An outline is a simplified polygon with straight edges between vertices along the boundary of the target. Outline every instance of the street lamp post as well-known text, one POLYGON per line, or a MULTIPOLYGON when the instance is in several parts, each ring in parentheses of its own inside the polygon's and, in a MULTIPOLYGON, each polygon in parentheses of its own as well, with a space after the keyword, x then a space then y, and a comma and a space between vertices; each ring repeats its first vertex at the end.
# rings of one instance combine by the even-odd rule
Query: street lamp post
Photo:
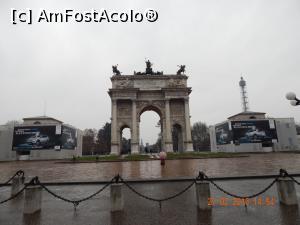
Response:
POLYGON ((295 93, 291 92, 290 92, 286 94, 286 97, 289 101, 290 99, 290 103, 293 107, 294 106, 300 105, 300 100, 297 98, 295 93))

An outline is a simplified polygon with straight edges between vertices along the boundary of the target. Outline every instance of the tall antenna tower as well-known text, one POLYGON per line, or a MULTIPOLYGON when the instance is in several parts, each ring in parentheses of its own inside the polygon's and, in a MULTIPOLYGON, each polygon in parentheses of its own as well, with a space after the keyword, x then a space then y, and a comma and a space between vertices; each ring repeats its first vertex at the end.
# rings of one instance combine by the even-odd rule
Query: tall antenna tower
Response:
POLYGON ((249 110, 249 106, 247 94, 246 87, 246 82, 243 78, 242 76, 241 79, 239 82, 239 84, 241 91, 242 107, 244 112, 248 111, 249 110))

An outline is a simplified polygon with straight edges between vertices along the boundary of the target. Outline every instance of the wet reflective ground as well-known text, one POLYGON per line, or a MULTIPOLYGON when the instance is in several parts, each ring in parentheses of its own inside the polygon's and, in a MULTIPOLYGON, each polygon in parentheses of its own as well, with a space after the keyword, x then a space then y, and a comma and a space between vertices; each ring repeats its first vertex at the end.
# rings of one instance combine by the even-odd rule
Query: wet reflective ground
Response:
MULTIPOLYGON (((255 225, 300 225, 300 211, 298 207, 284 206, 278 203, 277 190, 275 185, 269 191, 262 195, 263 200, 267 197, 276 198, 275 205, 257 205, 251 204, 246 208, 242 206, 227 206, 216 204, 211 211, 198 211, 196 203, 195 186, 179 197, 163 203, 160 211, 158 204, 141 198, 130 191, 127 187, 123 187, 125 202, 124 212, 110 213, 110 195, 109 188, 92 199, 88 201, 81 203, 75 212, 72 204, 56 199, 43 190, 42 211, 31 216, 23 216, 23 198, 0 205, 0 225, 54 225, 58 224, 67 225, 135 225, 147 224, 184 225, 255 225)), ((19 169, 24 170, 27 178, 38 175, 41 181, 53 182, 58 181, 89 181, 108 180, 119 172, 125 179, 145 179, 158 178, 193 177, 197 175, 199 170, 205 171, 208 175, 213 177, 258 175, 277 174, 280 168, 285 168, 291 173, 300 173, 300 154, 290 153, 273 153, 269 154, 252 154, 248 157, 208 159, 176 160, 169 160, 163 168, 158 161, 123 162, 105 163, 63 163, 56 161, 0 162, 0 182, 4 182, 19 169)), ((136 189, 144 194, 159 198, 169 196, 183 189, 190 182, 167 182, 145 183, 141 182, 133 184, 136 189)), ((227 190, 236 194, 243 195, 256 193, 269 184, 271 180, 258 180, 218 181, 218 183, 227 190)), ((101 185, 65 185, 61 186, 48 186, 51 190, 66 197, 73 199, 85 197, 99 189, 101 185)), ((234 200, 219 191, 211 185, 211 195, 217 203, 222 198, 226 198, 230 201, 234 200)), ((0 187, 0 201, 6 199, 10 193, 10 187, 0 187)), ((300 204, 300 187, 296 186, 298 199, 300 204)))
POLYGON ((199 170, 205 171, 206 174, 213 177, 232 176, 264 175, 277 174, 280 168, 284 168, 291 173, 300 173, 300 154, 292 153, 269 153, 265 154, 249 154, 249 157, 223 158, 199 159, 171 160, 167 160, 164 167, 160 166, 160 161, 156 160, 152 161, 120 162, 76 163, 62 163, 59 161, 30 161, 0 162, 0 182, 4 182, 14 174, 17 170, 21 169, 25 171, 26 177, 39 176, 40 180, 52 182, 57 181, 92 181, 107 180, 119 173, 125 178, 130 179, 174 178, 185 177, 193 177, 197 175, 199 170))
MULTIPOLYGON (((161 224, 168 225, 269 225, 300 225, 300 211, 298 207, 284 206, 278 203, 276 186, 274 186, 262 196, 263 200, 267 197, 276 197, 274 205, 257 205, 251 204, 246 208, 243 206, 225 206, 217 205, 210 211, 201 211, 197 210, 195 189, 194 185, 190 190, 178 197, 162 204, 162 209, 160 210, 158 204, 141 198, 132 192, 126 187, 123 188, 125 201, 124 212, 110 213, 110 207, 109 188, 92 199, 79 205, 75 212, 73 208, 73 205, 54 198, 44 191, 43 192, 42 211, 32 216, 23 216, 22 212, 23 206, 23 200, 12 201, 0 206, 0 224, 7 225, 73 225, 157 225, 161 224)), ((133 185, 138 191, 150 196, 159 198, 169 196, 181 190, 189 184, 189 182, 162 182, 158 183, 141 183, 133 185)), ((234 193, 243 195, 257 192, 262 189, 272 181, 270 180, 241 180, 237 181, 228 181, 216 182, 226 189, 234 193)), ((73 198, 80 198, 93 193, 101 187, 100 185, 78 186, 50 186, 50 189, 66 197, 73 198)), ((215 199, 220 199, 224 197, 230 198, 211 186, 211 196, 215 199)), ((9 195, 10 187, 0 188, 0 200, 9 195)), ((297 189, 298 201, 300 203, 300 189, 298 185, 297 189)))

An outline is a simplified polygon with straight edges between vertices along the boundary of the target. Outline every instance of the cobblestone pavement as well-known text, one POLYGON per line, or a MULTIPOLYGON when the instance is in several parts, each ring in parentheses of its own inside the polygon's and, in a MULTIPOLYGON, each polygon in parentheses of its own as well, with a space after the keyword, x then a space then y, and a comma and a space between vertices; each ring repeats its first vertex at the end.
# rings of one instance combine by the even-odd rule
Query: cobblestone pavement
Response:
MULTIPOLYGON (((234 200, 211 186, 211 195, 216 202, 211 211, 201 211, 197 209, 195 188, 194 186, 181 196, 163 203, 161 210, 158 204, 141 198, 132 192, 127 187, 123 186, 124 198, 124 211, 115 213, 110 213, 110 195, 109 188, 95 197, 88 201, 81 203, 75 212, 72 204, 64 202, 55 198, 43 190, 42 211, 31 216, 23 216, 23 199, 11 201, 0 206, 0 224, 3 225, 113 225, 255 225, 300 225, 300 212, 298 207, 285 206, 278 203, 276 185, 275 185, 268 191, 262 195, 262 204, 249 203, 247 209, 242 205, 238 206, 234 206, 230 203, 234 200), (227 198, 228 205, 220 205, 221 198, 227 198), (276 199, 271 205, 266 203, 268 197, 276 199)), ((189 182, 159 182, 157 183, 144 183, 132 184, 138 191, 153 197, 167 197, 181 190, 189 184, 189 182)), ((251 194, 259 191, 271 182, 271 180, 261 180, 218 181, 217 183, 226 189, 236 194, 251 194)), ((80 198, 93 193, 101 187, 101 185, 70 185, 68 186, 50 186, 49 188, 55 192, 70 198, 80 198)), ((0 199, 2 200, 10 194, 10 187, 2 187, 0 190, 0 199)), ((300 187, 297 186, 298 203, 300 201, 300 187)))
POLYGON ((197 159, 173 160, 167 160, 165 166, 160 166, 160 162, 157 160, 150 161, 120 162, 78 163, 62 163, 58 161, 26 161, 4 162, 0 162, 0 182, 4 182, 14 174, 17 170, 21 169, 25 171, 26 177, 39 176, 40 180, 49 182, 72 181, 93 181, 106 180, 110 179, 118 173, 127 179, 142 179, 165 178, 172 178, 195 177, 200 169, 208 175, 212 177, 233 176, 264 175, 277 174, 280 168, 284 168, 290 173, 300 173, 300 154, 292 153, 267 153, 265 154, 249 154, 249 157, 223 158, 197 159))

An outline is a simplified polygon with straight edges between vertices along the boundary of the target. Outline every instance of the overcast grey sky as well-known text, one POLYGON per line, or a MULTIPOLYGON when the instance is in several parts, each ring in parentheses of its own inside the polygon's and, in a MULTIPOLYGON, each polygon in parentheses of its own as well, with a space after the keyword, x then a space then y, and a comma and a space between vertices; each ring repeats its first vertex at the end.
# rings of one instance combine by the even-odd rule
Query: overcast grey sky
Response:
MULTIPOLYGON (((178 64, 185 64, 189 78, 188 84, 193 91, 190 97, 191 122, 203 121, 210 125, 223 121, 229 116, 241 112, 240 93, 238 82, 242 72, 247 82, 251 110, 264 112, 273 117, 295 117, 296 121, 300 121, 300 108, 290 106, 284 95, 290 90, 300 94, 300 0, 231 0, 221 1, 213 0, 175 1, 143 1, 139 0, 123 1, 103 1, 97 0, 73 1, 61 0, 31 1, 1 0, 0 5, 0 27, 1 31, 0 54, 0 124, 13 120, 43 114, 44 102, 47 101, 47 114, 79 128, 100 128, 110 117, 110 99, 106 91, 110 88, 111 64, 118 64, 123 74, 132 74, 134 70, 139 71, 145 70, 144 58, 149 58, 154 64, 154 69, 168 74, 176 72, 178 64), (66 9, 72 9, 81 11, 105 8, 112 11, 124 11, 131 9, 142 11, 150 7, 158 11, 159 18, 155 23, 83 23, 39 24, 27 25, 23 24, 13 25, 10 20, 11 8, 20 9, 30 8, 36 13, 41 8, 54 11, 62 11, 66 9)), ((150 128, 147 136, 152 136, 150 128)), ((155 124, 148 123, 147 127, 155 124)))

